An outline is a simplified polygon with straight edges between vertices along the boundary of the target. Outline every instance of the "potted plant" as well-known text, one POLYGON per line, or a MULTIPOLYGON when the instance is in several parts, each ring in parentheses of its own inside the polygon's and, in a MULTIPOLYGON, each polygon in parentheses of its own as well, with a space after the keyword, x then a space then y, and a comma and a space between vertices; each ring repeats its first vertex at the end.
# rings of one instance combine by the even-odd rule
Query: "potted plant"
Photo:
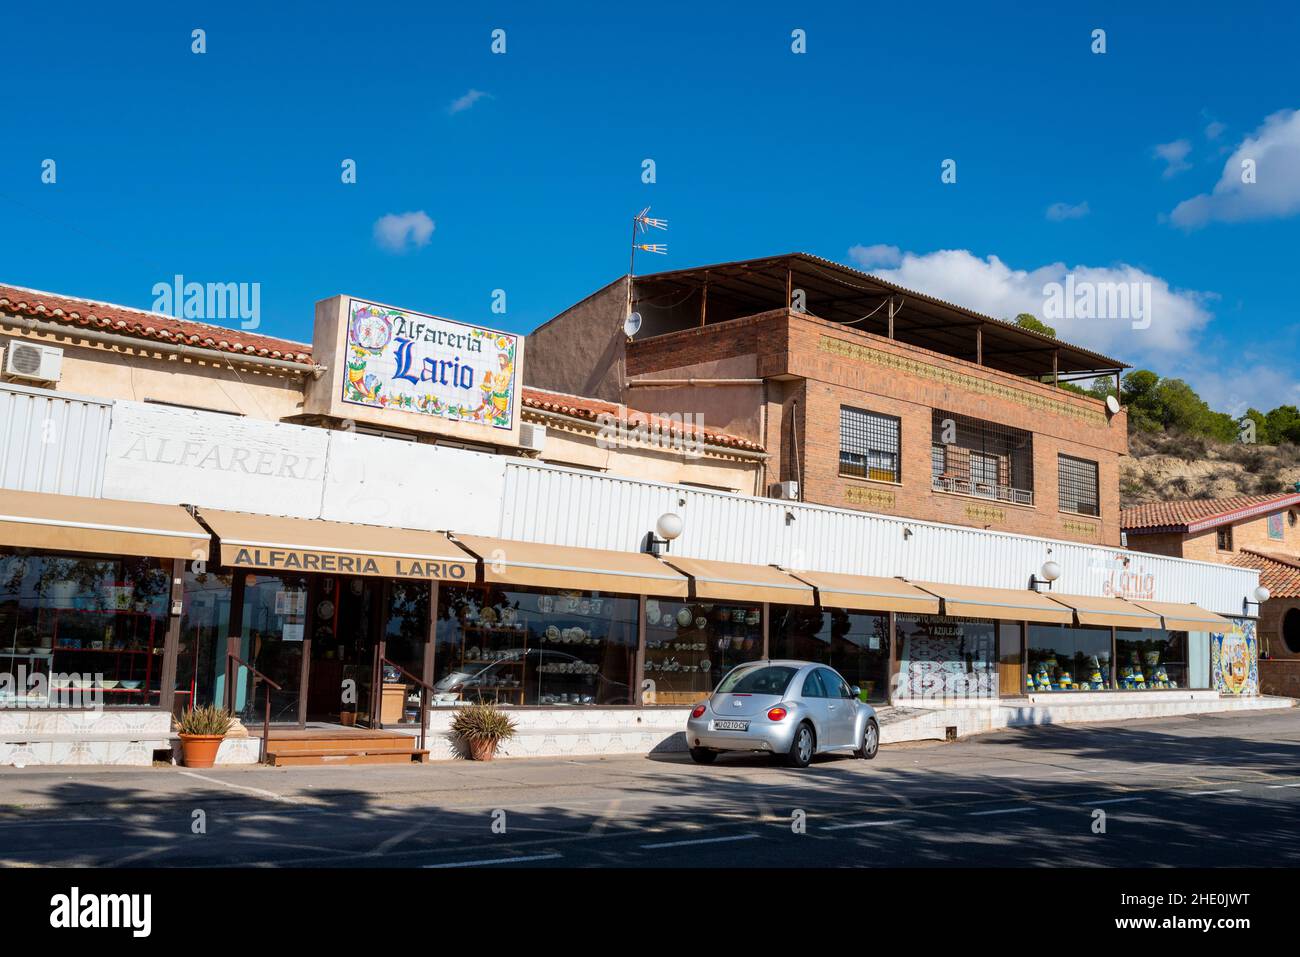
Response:
POLYGON ((214 706, 203 706, 187 712, 176 721, 176 730, 181 740, 182 765, 193 768, 213 768, 220 744, 231 726, 232 716, 228 710, 214 706))
POLYGON ((518 729, 512 718, 491 704, 477 703, 457 709, 451 723, 451 731, 467 744, 472 760, 487 761, 492 759, 500 742, 514 736, 518 729))

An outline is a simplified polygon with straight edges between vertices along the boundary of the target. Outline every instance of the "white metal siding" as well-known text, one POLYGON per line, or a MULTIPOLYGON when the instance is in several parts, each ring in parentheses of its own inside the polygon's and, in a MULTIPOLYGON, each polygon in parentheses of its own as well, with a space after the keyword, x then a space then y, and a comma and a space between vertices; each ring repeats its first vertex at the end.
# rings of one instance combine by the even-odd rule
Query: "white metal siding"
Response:
POLYGON ((1115 549, 857 512, 634 480, 531 463, 512 462, 507 467, 500 536, 525 541, 635 551, 660 515, 671 510, 683 516, 684 530, 670 552, 690 557, 939 582, 1023 589, 1049 556, 1061 566, 1062 575, 1053 588, 1060 593, 1102 596, 1123 583, 1122 576, 1139 576, 1150 584, 1151 600, 1194 603, 1223 614, 1242 615, 1244 598, 1259 584, 1257 571, 1115 549))
POLYGON ((111 414, 111 403, 62 395, 41 390, 5 385, 0 387, 0 488, 93 497, 101 496, 104 465, 111 414))

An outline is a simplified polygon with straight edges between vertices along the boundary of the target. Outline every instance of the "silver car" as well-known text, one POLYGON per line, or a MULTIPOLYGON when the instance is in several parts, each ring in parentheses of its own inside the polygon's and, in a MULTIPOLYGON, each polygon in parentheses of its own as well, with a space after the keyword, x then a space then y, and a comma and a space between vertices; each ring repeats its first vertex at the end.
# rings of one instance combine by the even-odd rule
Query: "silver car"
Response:
POLYGON ((686 733, 692 759, 700 763, 711 763, 722 751, 758 751, 783 756, 792 767, 806 767, 815 754, 848 749, 861 758, 874 759, 879 749, 879 725, 874 709, 859 700, 859 689, 850 686, 836 671, 824 665, 794 660, 754 661, 737 667, 725 676, 709 699, 695 706, 688 720, 686 733))

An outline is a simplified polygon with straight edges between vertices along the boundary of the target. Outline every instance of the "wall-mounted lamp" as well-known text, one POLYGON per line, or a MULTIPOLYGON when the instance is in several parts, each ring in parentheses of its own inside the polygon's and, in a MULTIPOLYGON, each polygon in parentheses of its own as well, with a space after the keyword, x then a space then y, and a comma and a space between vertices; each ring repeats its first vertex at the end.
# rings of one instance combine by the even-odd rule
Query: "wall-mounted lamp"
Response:
POLYGON ((903 530, 903 536, 904 540, 910 540, 914 533, 910 527, 905 526, 903 530))
POLYGON ((1258 615, 1260 605, 1271 597, 1271 593, 1267 587, 1260 585, 1254 590, 1253 595, 1254 601, 1249 597, 1243 598, 1243 615, 1250 616, 1250 605, 1255 605, 1255 614, 1258 615))
POLYGON ((1030 588, 1035 591, 1039 591, 1038 585, 1045 584, 1050 591, 1054 581, 1060 577, 1061 571, 1059 564, 1049 558, 1041 567, 1037 576, 1031 574, 1030 583, 1030 588))
POLYGON ((792 524, 796 521, 797 516, 792 511, 788 510, 785 513, 785 524, 788 526, 792 524))
POLYGON ((683 529, 683 521, 679 515, 669 512, 660 516, 653 531, 647 532, 643 544, 643 551, 652 555, 658 556, 663 551, 668 551, 671 541, 679 537, 683 529))

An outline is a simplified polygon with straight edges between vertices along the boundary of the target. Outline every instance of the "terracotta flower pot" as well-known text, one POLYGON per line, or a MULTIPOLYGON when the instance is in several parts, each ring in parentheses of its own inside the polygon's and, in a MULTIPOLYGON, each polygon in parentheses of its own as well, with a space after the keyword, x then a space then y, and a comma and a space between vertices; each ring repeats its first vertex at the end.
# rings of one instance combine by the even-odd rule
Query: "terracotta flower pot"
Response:
POLYGON ((469 746, 472 759, 476 761, 488 761, 492 760, 497 749, 498 742, 493 739, 474 739, 469 742, 469 746))
POLYGON ((194 768, 210 768, 214 766, 217 753, 224 736, 220 735, 199 735, 179 734, 182 744, 182 763, 185 767, 194 768))

